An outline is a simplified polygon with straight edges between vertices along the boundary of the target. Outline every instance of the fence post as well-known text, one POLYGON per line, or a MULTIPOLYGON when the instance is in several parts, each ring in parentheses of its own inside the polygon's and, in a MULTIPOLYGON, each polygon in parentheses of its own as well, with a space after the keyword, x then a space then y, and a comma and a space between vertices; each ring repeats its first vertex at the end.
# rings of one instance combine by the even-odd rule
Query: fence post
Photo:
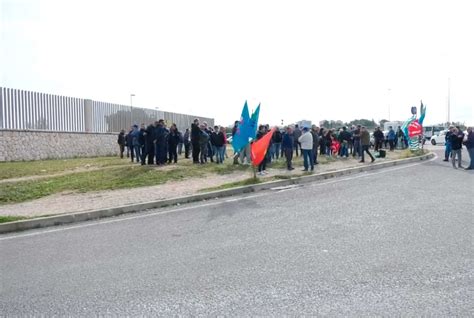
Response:
POLYGON ((84 99, 84 123, 85 131, 88 132, 92 132, 92 122, 93 124, 92 117, 92 100, 88 99, 84 99))

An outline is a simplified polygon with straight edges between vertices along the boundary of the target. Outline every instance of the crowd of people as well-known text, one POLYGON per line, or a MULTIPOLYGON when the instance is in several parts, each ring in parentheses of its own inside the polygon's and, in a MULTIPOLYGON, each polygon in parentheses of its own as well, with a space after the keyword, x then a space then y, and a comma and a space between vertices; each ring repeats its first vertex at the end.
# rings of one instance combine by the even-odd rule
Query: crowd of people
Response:
POLYGON ((119 154, 122 159, 126 151, 126 156, 133 162, 141 163, 143 165, 162 165, 176 163, 178 162, 178 157, 184 152, 185 159, 189 158, 192 151, 193 163, 200 163, 204 164, 208 161, 219 163, 223 163, 226 155, 226 147, 227 143, 225 127, 214 126, 210 128, 206 122, 199 124, 199 120, 195 120, 190 129, 187 127, 183 134, 174 123, 168 128, 164 120, 161 119, 150 125, 141 124, 140 129, 137 125, 133 125, 127 133, 123 129, 118 136, 119 154))
MULTIPOLYGON (((286 166, 288 170, 293 170, 293 156, 303 156, 304 171, 313 171, 318 162, 318 156, 322 155, 335 158, 347 158, 351 156, 358 159, 361 163, 365 162, 365 155, 369 156, 371 163, 375 161, 377 156, 384 156, 386 150, 403 149, 408 148, 408 140, 400 126, 396 131, 391 126, 386 134, 377 126, 372 137, 366 127, 359 125, 337 129, 328 129, 314 125, 300 128, 298 125, 284 127, 284 129, 276 128, 271 139, 265 159, 258 166, 259 176, 267 173, 266 166, 274 160, 286 158, 286 166), (371 152, 372 147, 375 151, 376 157, 371 152)), ((127 134, 122 130, 117 138, 120 149, 120 157, 124 158, 124 153, 134 161, 143 165, 148 164, 164 165, 178 162, 178 156, 184 152, 184 159, 192 158, 193 164, 204 164, 211 162, 222 164, 227 156, 227 141, 226 128, 221 126, 210 127, 205 121, 201 123, 196 118, 188 129, 181 133, 174 123, 168 128, 164 120, 160 120, 147 126, 142 124, 140 128, 136 125, 132 126, 127 134)), ((455 127, 450 127, 446 140, 445 162, 451 158, 454 168, 456 160, 461 168, 461 148, 464 141, 472 159, 473 143, 472 130, 469 130, 469 138, 465 138, 461 130, 455 127)), ((234 153, 234 164, 250 164, 250 143, 238 153, 234 153)), ((270 129, 270 125, 259 125, 255 140, 261 139, 270 129)), ((240 122, 236 121, 232 130, 232 137, 236 134, 240 122)), ((466 169, 473 169, 472 164, 466 169)))

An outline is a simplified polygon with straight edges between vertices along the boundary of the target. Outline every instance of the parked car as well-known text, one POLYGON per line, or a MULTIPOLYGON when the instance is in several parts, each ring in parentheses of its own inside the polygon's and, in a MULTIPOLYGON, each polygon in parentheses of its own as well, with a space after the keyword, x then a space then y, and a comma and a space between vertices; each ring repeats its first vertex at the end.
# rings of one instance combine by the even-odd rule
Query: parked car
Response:
POLYGON ((444 130, 437 133, 436 133, 431 137, 430 141, 432 145, 441 145, 445 144, 445 140, 446 134, 448 130, 444 130))

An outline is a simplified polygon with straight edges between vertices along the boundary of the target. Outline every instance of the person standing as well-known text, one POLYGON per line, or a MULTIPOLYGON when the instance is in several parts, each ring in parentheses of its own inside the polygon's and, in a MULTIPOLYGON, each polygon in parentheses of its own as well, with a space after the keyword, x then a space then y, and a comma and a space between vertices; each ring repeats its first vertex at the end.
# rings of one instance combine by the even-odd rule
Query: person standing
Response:
POLYGON ((180 141, 180 134, 177 128, 176 124, 173 123, 170 128, 169 134, 168 137, 168 165, 172 162, 177 163, 178 156, 177 149, 178 145, 180 141))
POLYGON ((298 124, 296 124, 293 133, 294 142, 295 152, 296 156, 299 156, 298 150, 300 147, 301 146, 298 140, 299 140, 299 137, 301 137, 302 133, 300 129, 298 124))
POLYGON ((341 131, 338 138, 339 141, 341 146, 340 154, 341 158, 345 156, 347 159, 349 156, 349 144, 351 141, 351 134, 348 130, 347 132, 347 128, 344 126, 341 131))
POLYGON ((387 137, 389 143, 390 151, 394 151, 395 142, 396 136, 395 132, 392 127, 393 126, 389 126, 389 129, 387 137))
POLYGON ((206 126, 204 124, 200 124, 200 129, 201 133, 199 137, 200 157, 200 163, 202 164, 207 163, 208 147, 209 142, 210 138, 209 135, 206 130, 206 126))
POLYGON ((166 163, 166 159, 167 153, 166 155, 167 144, 166 146, 167 138, 167 132, 165 129, 164 125, 164 121, 165 120, 161 119, 157 122, 155 129, 154 130, 154 136, 155 156, 155 160, 157 165, 163 165, 166 163))
POLYGON ((474 170, 474 132, 472 127, 469 127, 467 130, 467 139, 464 143, 465 147, 466 146, 470 159, 470 163, 468 167, 464 170, 474 170))
POLYGON ((210 133, 210 143, 212 148, 211 157, 211 158, 215 156, 216 158, 216 163, 220 163, 218 161, 217 144, 219 143, 217 139, 218 139, 218 135, 220 132, 219 128, 218 126, 214 126, 214 128, 210 133))
POLYGON ((145 165, 145 159, 147 154, 146 145, 146 131, 145 124, 142 123, 139 131, 138 140, 139 145, 140 149, 140 159, 141 165, 145 165))
POLYGON ((195 164, 199 163, 200 147, 200 141, 201 131, 199 121, 199 119, 194 119, 193 123, 191 125, 191 131, 190 136, 191 134, 192 153, 193 163, 195 164))
POLYGON ((125 142, 126 144, 125 137, 125 130, 122 129, 119 134, 117 142, 119 146, 119 150, 120 158, 123 159, 124 149, 125 151, 125 142))
POLYGON ((364 152, 365 152, 369 155, 371 159, 371 163, 372 163, 376 160, 375 159, 372 155, 369 150, 370 144, 370 135, 368 131, 365 126, 362 126, 361 128, 360 139, 362 150, 361 154, 361 158, 360 162, 362 163, 365 162, 364 157, 364 152))
POLYGON ((133 140, 133 129, 134 131, 133 125, 125 137, 126 141, 127 153, 127 158, 131 157, 131 160, 133 163, 134 159, 133 140))
POLYGON ((400 126, 398 126, 397 133, 397 149, 405 149, 405 136, 403 131, 402 131, 400 126))
POLYGON ((152 165, 154 164, 155 150, 154 137, 154 133, 155 125, 152 123, 146 127, 145 133, 146 149, 147 157, 147 161, 148 165, 152 165))
POLYGON ((294 170, 292 163, 294 145, 294 141, 292 135, 292 131, 291 127, 288 126, 285 133, 283 134, 282 139, 282 149, 284 153, 286 159, 287 169, 290 170, 294 170))
POLYGON ((281 150, 282 134, 279 129, 276 129, 272 137, 272 150, 271 155, 273 160, 274 159, 278 160, 280 156, 281 150))
POLYGON ((312 154, 313 152, 313 137, 311 133, 307 127, 303 127, 303 134, 299 137, 298 141, 300 144, 303 157, 304 161, 304 170, 302 171, 308 171, 309 167, 311 167, 311 171, 314 171, 314 162, 312 154))
POLYGON ((445 159, 442 161, 448 162, 451 154, 451 149, 452 151, 450 137, 452 135, 454 127, 452 126, 450 126, 445 136, 445 159))
POLYGON ((183 136, 183 142, 185 150, 185 158, 187 159, 189 158, 190 146, 190 133, 189 128, 186 128, 185 132, 183 136))
POLYGON ((224 161, 225 141, 226 143, 225 136, 225 128, 223 127, 216 127, 216 134, 214 142, 214 146, 216 147, 216 163, 221 165, 224 161))
MULTIPOLYGON (((266 167, 267 159, 266 154, 263 159, 259 165, 258 166, 258 173, 259 175, 263 175, 267 173, 266 171, 266 167)), ((260 125, 256 136, 256 140, 260 140, 266 133, 266 129, 264 125, 260 125)))
MULTIPOLYGON (((134 124, 136 125, 133 125, 132 139, 132 143, 133 151, 135 154, 135 158, 137 163, 141 162, 140 161, 141 155, 141 148, 139 142, 139 132, 138 125, 134 124)), ((132 161, 133 163, 133 158, 132 161)))
POLYGON ((319 164, 317 160, 319 144, 319 129, 316 125, 312 125, 311 133, 313 138, 313 161, 314 165, 315 165, 319 164))
POLYGON ((325 139, 325 131, 324 127, 321 127, 319 131, 319 138, 320 150, 319 154, 321 155, 325 155, 326 153, 325 142, 324 137, 325 139))
POLYGON ((178 155, 180 156, 182 155, 182 151, 184 143, 184 139, 183 134, 179 131, 178 130, 179 141, 178 145, 177 150, 178 155))
POLYGON ((376 128, 373 135, 374 137, 375 147, 375 151, 379 151, 382 147, 384 138, 383 132, 381 131, 380 127, 376 127, 376 128))
POLYGON ((361 129, 361 125, 357 125, 353 131, 353 141, 354 147, 353 156, 354 158, 357 154, 357 158, 361 156, 361 143, 360 139, 361 129))
POLYGON ((458 168, 463 168, 462 165, 462 144, 464 136, 464 133, 458 128, 460 127, 454 127, 453 131, 450 137, 450 141, 452 150, 452 159, 451 157, 453 168, 457 169, 458 168), (458 161, 458 167, 456 167, 456 157, 458 161))

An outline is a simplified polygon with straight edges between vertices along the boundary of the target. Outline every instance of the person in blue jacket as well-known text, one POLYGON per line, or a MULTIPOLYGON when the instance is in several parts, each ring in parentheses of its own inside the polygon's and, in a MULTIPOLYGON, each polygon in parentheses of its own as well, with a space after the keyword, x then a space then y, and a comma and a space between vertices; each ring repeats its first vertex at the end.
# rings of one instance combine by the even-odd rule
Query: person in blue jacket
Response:
POLYGON ((389 131, 387 135, 387 138, 389 143, 390 151, 393 151, 395 146, 396 135, 395 131, 394 131, 392 126, 389 126, 389 131))

